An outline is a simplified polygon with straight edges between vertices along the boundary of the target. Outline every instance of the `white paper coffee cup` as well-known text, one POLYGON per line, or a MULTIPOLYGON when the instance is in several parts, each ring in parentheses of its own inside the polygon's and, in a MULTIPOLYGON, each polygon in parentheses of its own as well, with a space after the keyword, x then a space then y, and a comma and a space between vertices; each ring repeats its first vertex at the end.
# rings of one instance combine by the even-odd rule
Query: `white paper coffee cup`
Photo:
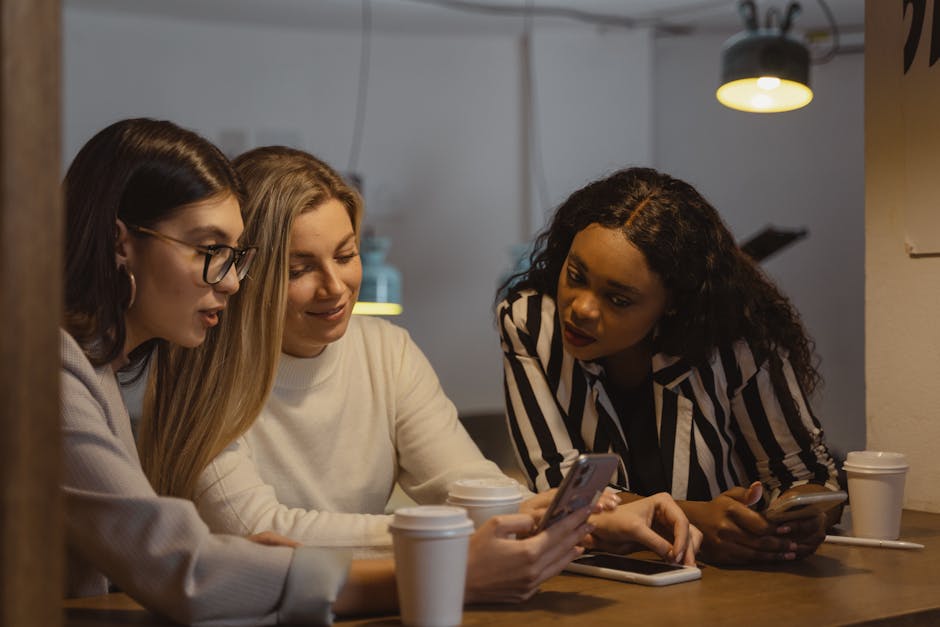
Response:
POLYGON ((843 467, 846 472, 852 521, 853 536, 892 540, 899 538, 905 479, 909 468, 904 454, 884 451, 857 451, 848 453, 843 467))
POLYGON ((518 512, 520 504, 524 499, 521 487, 518 482, 510 478, 490 478, 486 479, 464 479, 455 481, 450 487, 446 503, 452 506, 465 508, 475 527, 478 528, 490 517, 501 514, 509 514, 518 512))
POLYGON ((448 627, 461 624, 468 553, 469 537, 473 531, 473 524, 463 509, 445 506, 418 506, 396 510, 388 531, 392 534, 399 602, 402 623, 410 627, 448 627))

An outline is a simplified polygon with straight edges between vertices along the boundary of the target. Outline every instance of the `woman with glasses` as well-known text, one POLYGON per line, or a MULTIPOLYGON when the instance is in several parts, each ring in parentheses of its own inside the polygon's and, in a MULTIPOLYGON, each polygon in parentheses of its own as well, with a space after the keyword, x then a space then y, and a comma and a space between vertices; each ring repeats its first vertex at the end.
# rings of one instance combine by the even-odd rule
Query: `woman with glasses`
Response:
MULTIPOLYGON (((458 421, 455 407, 445 396, 431 366, 405 330, 378 318, 351 316, 362 278, 358 241, 362 208, 359 195, 322 161, 295 149, 273 147, 256 149, 235 160, 235 166, 246 185, 246 238, 269 253, 254 267, 241 295, 222 322, 234 336, 238 329, 254 329, 253 340, 265 340, 256 354, 256 375, 266 374, 272 392, 254 425, 210 463, 194 463, 196 450, 157 434, 145 436, 162 444, 144 448, 163 457, 158 466, 205 470, 192 480, 154 471, 150 476, 160 492, 195 499, 201 514, 213 529, 242 535, 266 528, 310 545, 349 547, 366 552, 390 548, 384 509, 397 481, 419 503, 443 503, 449 482, 463 477, 504 477, 495 465, 484 459, 458 421)), ((530 512, 488 520, 472 537, 467 577, 467 602, 516 601, 530 597, 542 581, 560 571, 581 550, 575 546, 590 528, 583 525, 587 511, 577 513, 542 533, 530 536, 534 520, 530 512)), ((636 539, 642 536, 661 554, 692 561, 695 551, 687 548, 688 523, 669 497, 633 504, 636 539), (676 541, 664 539, 649 530, 649 517, 661 517, 676 541)), ((165 431, 185 433, 187 427, 174 417, 189 415, 199 399, 179 399, 151 419, 165 431)), ((186 378, 197 378, 220 359, 218 345, 188 352, 179 372, 186 378)), ((531 510, 546 504, 542 494, 528 502, 531 510)), ((214 379, 201 379, 207 390, 218 390, 214 379)))
MULTIPOLYGON (((509 281, 496 311, 503 349, 508 421, 520 462, 536 490, 558 485, 577 455, 588 452, 614 452, 622 458, 618 476, 624 500, 669 491, 704 537, 702 551, 707 560, 728 563, 791 560, 809 555, 819 546, 832 519, 819 515, 774 525, 755 508, 790 492, 822 492, 839 489, 835 466, 807 399, 820 377, 813 363, 812 346, 796 310, 782 293, 738 247, 714 208, 689 184, 648 168, 629 168, 589 184, 566 199, 537 240, 529 269, 509 281)), ((596 536, 616 536, 617 513, 595 516, 596 536)))
POLYGON ((257 248, 242 244, 241 186, 235 173, 219 150, 199 136, 167 122, 137 119, 116 122, 93 137, 76 156, 64 180, 67 217, 64 328, 61 334, 61 384, 68 569, 67 596, 103 595, 116 586, 150 609, 182 623, 265 624, 279 622, 328 623, 335 612, 387 609, 394 605, 393 569, 387 564, 352 562, 345 552, 300 547, 271 533, 245 538, 211 534, 190 501, 158 496, 143 472, 116 375, 135 371, 150 357, 153 362, 148 395, 159 402, 168 396, 188 397, 199 393, 199 379, 178 377, 171 346, 184 351, 208 341, 219 347, 218 362, 208 368, 220 386, 197 413, 186 414, 188 446, 205 447, 207 459, 247 426, 234 407, 253 418, 262 405, 268 388, 251 370, 252 355, 236 335, 221 342, 216 327, 251 266, 257 248))

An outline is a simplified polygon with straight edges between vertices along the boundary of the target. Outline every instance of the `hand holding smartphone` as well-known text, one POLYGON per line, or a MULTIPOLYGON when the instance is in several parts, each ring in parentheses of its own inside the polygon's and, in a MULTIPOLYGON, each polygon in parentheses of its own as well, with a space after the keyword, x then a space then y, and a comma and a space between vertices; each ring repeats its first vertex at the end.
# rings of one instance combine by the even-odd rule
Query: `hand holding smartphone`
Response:
POLYGON ((585 454, 579 456, 569 469, 556 492, 552 501, 539 523, 536 533, 546 529, 569 514, 594 504, 608 484, 617 467, 619 458, 612 454, 585 454))
POLYGON ((778 523, 798 519, 812 517, 836 507, 847 499, 847 494, 843 491, 826 491, 828 492, 792 493, 773 501, 764 513, 765 518, 771 522, 778 523))

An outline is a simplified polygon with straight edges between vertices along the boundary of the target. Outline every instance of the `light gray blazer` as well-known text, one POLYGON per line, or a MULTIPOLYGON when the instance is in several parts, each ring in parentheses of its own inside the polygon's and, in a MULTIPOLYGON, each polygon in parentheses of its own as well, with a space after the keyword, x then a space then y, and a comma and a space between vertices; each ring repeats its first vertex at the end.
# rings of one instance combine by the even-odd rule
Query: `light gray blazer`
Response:
POLYGON ((68 568, 67 597, 107 594, 110 580, 147 608, 180 622, 207 625, 250 625, 295 622, 327 624, 332 621, 332 604, 345 579, 350 559, 348 552, 307 547, 296 549, 262 546, 236 536, 212 535, 189 500, 157 496, 142 470, 118 382, 109 365, 94 369, 75 340, 65 331, 60 332, 63 447, 64 459, 63 484, 68 568))

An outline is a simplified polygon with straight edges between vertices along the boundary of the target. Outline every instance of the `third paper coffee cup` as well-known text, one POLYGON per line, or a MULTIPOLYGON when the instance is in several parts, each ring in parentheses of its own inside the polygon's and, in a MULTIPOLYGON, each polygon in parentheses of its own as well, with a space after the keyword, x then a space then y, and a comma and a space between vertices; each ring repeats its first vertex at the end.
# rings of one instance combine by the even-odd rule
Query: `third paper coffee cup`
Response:
POLYGON ((905 456, 900 453, 881 451, 857 451, 848 453, 843 467, 846 472, 852 521, 852 532, 854 536, 859 537, 893 540, 899 538, 905 479, 909 468, 905 456))
POLYGON ((469 540, 474 526, 462 508, 444 506, 418 506, 396 510, 389 530, 392 535, 398 593, 402 623, 410 627, 448 627, 461 624, 469 540))

